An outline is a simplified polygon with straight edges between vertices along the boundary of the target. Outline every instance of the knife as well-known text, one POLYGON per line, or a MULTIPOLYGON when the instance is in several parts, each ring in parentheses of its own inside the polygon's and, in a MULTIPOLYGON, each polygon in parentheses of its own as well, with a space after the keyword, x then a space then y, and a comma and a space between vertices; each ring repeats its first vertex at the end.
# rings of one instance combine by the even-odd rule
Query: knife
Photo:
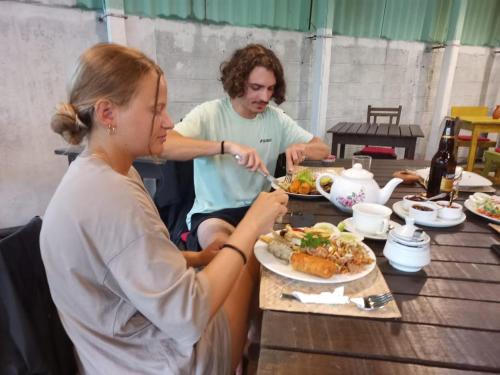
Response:
MULTIPOLYGON (((259 169, 256 171, 263 176, 272 184, 284 190, 280 183, 278 179, 274 177, 269 174, 267 174, 261 170, 259 169)), ((236 154, 234 157, 238 162, 239 160, 240 162, 241 158, 240 156, 236 154)))
POLYGON ((298 299, 295 295, 288 293, 281 293, 280 298, 285 299, 289 299, 296 300, 300 302, 301 302, 299 298, 298 299))

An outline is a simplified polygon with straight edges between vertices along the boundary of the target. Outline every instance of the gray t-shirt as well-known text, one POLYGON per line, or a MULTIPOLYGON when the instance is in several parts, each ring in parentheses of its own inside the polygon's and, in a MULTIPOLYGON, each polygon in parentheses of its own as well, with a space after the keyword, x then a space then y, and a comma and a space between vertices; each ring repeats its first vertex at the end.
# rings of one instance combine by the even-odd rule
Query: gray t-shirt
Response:
POLYGON ((52 296, 63 324, 75 346, 81 374, 226 374, 230 372, 231 355, 228 323, 222 309, 209 322, 209 285, 203 275, 188 267, 181 253, 169 239, 169 234, 159 215, 136 170, 132 166, 127 176, 117 173, 101 160, 84 154, 73 162, 56 191, 45 213, 40 238, 40 246, 52 296))

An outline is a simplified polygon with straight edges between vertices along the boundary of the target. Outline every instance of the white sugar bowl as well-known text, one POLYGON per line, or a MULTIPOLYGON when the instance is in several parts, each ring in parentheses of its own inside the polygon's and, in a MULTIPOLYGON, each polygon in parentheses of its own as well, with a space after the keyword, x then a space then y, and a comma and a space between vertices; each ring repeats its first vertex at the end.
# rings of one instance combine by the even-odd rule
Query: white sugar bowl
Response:
POLYGON ((419 228, 414 225, 414 219, 410 217, 406 217, 406 225, 395 228, 388 232, 388 236, 383 253, 393 267, 404 272, 417 272, 430 263, 430 237, 419 228))

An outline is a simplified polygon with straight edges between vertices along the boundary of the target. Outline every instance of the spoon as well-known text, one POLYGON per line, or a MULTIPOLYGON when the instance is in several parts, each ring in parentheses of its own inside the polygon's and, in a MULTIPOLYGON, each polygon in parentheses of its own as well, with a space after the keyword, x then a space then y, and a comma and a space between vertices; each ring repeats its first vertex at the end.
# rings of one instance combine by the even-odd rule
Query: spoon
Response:
POLYGON ((438 194, 434 196, 429 198, 425 198, 426 201, 431 201, 436 200, 442 198, 444 198, 445 197, 447 193, 442 193, 438 194))

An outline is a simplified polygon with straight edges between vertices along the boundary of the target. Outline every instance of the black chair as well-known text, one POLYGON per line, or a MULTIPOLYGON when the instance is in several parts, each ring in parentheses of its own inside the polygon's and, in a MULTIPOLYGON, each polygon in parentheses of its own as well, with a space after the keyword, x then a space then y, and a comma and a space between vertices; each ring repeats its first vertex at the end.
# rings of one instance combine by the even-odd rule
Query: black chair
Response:
POLYGON ((193 171, 193 160, 187 161, 167 161, 161 168, 162 178, 158 180, 157 187, 154 199, 162 220, 168 228, 171 240, 181 249, 200 250, 196 239, 189 235, 189 231, 187 227, 186 220, 187 215, 193 205, 195 197, 193 171))
MULTIPOLYGON (((200 250, 197 239, 190 235, 186 222, 187 215, 193 205, 195 198, 193 171, 193 161, 172 161, 168 160, 162 167, 162 178, 158 180, 154 200, 160 214, 162 220, 168 228, 171 240, 182 250, 200 250)), ((278 156, 275 177, 280 177, 286 175, 286 158, 284 152, 278 156)))
POLYGON ((42 222, 39 217, 35 217, 26 225, 0 242, 0 374, 37 374, 64 375, 77 373, 77 369, 73 346, 60 321, 57 310, 52 300, 39 248, 39 235, 42 222))
MULTIPOLYGON (((367 112, 367 123, 372 124, 379 124, 376 118, 383 117, 388 117, 388 125, 399 125, 401 114, 402 108, 402 104, 395 108, 379 107, 373 107, 369 104, 367 112)), ((365 155, 370 156, 375 159, 396 159, 397 157, 394 147, 374 146, 370 146, 366 145, 361 151, 353 153, 356 155, 365 155)))

